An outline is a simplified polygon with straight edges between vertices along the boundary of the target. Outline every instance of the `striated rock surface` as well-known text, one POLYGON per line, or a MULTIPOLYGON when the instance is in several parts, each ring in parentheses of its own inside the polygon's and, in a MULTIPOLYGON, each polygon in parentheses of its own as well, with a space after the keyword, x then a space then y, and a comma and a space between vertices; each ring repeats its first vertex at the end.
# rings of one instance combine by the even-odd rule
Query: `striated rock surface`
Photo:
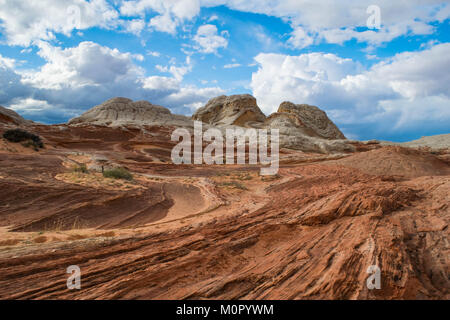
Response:
POLYGON ((450 181, 449 164, 440 160, 435 153, 383 146, 377 150, 333 157, 283 149, 280 153, 280 169, 277 176, 260 178, 258 166, 173 165, 169 160, 174 142, 170 142, 171 128, 156 126, 145 130, 103 126, 36 125, 32 131, 46 139, 46 148, 40 152, 26 154, 10 149, 0 149, 0 258, 0 299, 450 299, 449 265, 450 181), (95 166, 105 162, 114 167, 126 167, 134 176, 134 181, 128 182, 104 178, 95 166), (82 270, 81 290, 67 290, 66 267, 77 264, 82 270), (368 266, 377 265, 381 271, 381 289, 367 290, 368 266), (73 171, 81 163, 91 171, 85 173, 73 171))
POLYGON ((0 106, 0 123, 4 124, 5 125, 16 125, 18 126, 22 125, 31 124, 32 122, 33 121, 26 120, 14 111, 10 109, 0 106))
POLYGON ((346 158, 335 161, 339 164, 364 171, 368 174, 396 176, 405 176, 411 178, 424 176, 441 175, 450 175, 450 167, 446 162, 427 152, 407 148, 398 146, 390 146, 379 149, 372 150, 364 153, 358 153, 346 158))
POLYGON ((204 122, 214 126, 227 126, 234 125, 244 127, 259 127, 266 118, 257 105, 256 100, 253 96, 246 94, 244 95, 220 96, 212 99, 203 107, 199 109, 193 114, 192 119, 204 122))
POLYGON ((125 126, 132 127, 136 127, 150 125, 154 125, 189 126, 193 122, 188 118, 184 116, 172 114, 169 109, 160 106, 154 105, 146 101, 138 101, 134 102, 129 99, 120 97, 111 99, 98 106, 91 109, 84 113, 79 117, 72 119, 67 123, 70 125, 95 125, 117 127, 125 126))

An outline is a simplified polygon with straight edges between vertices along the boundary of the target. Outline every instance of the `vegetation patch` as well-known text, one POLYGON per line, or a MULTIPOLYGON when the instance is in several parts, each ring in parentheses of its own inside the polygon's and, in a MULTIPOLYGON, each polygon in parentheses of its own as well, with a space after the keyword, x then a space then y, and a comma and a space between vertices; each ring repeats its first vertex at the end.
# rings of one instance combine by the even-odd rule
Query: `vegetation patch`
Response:
POLYGON ((90 172, 89 171, 87 168, 86 164, 81 164, 79 165, 74 167, 74 172, 78 172, 86 174, 90 172))
POLYGON ((107 178, 119 179, 128 180, 130 181, 133 180, 133 176, 129 171, 124 168, 113 168, 115 169, 106 170, 103 172, 103 176, 107 178))
POLYGON ((235 189, 244 190, 248 190, 248 188, 247 188, 243 185, 237 181, 230 181, 228 182, 223 182, 219 184, 219 186, 226 187, 230 187, 235 189))
POLYGON ((16 143, 20 143, 21 142, 24 147, 30 147, 38 151, 39 149, 44 147, 44 145, 40 137, 39 136, 24 130, 20 129, 10 129, 12 130, 8 130, 3 134, 3 138, 10 142, 16 143))

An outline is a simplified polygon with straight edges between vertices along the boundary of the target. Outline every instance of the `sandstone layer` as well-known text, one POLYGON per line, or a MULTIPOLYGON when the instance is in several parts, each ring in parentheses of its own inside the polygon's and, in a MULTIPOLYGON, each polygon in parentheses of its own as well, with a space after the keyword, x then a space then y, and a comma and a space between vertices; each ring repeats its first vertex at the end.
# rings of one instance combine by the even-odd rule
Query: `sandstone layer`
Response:
MULTIPOLYGON (((0 153, 0 299, 450 299, 449 265, 450 163, 444 160, 447 154, 399 147, 384 147, 376 143, 350 142, 356 151, 351 154, 318 154, 289 149, 280 149, 280 169, 277 175, 269 177, 259 176, 259 166, 235 165, 175 165, 171 163, 171 150, 176 143, 170 140, 171 128, 160 126, 141 128, 88 125, 31 125, 26 129, 44 138, 46 148, 36 151, 2 140, 0 153), (134 176, 133 181, 122 181, 105 178, 100 173, 102 166, 127 168, 134 176), (82 270, 81 290, 67 290, 66 267, 77 264, 82 270), (369 290, 366 284, 368 267, 376 265, 381 269, 381 289, 369 290), (84 164, 89 171, 85 173, 73 170, 84 164)), ((0 133, 10 127, 0 124, 0 133)))

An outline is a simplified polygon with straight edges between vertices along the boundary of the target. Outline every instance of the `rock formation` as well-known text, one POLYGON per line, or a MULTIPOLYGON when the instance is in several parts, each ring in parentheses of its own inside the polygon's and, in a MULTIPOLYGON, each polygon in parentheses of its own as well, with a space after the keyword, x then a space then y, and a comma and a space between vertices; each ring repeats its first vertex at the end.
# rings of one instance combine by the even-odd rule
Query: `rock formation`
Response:
POLYGON ((79 117, 72 119, 67 123, 70 125, 95 125, 115 127, 135 127, 157 125, 185 126, 191 124, 190 119, 184 116, 172 114, 169 109, 156 105, 154 105, 146 101, 138 101, 134 102, 130 99, 118 97, 109 100, 91 109, 84 113, 79 117))
POLYGON ((296 128, 300 132, 309 136, 333 140, 340 139, 346 139, 344 135, 328 117, 326 113, 317 107, 305 104, 294 104, 290 102, 283 102, 279 107, 278 111, 270 116, 267 121, 271 123, 276 121, 280 118, 286 119, 285 121, 290 123, 292 127, 296 128))
POLYGON ((256 100, 253 96, 247 94, 243 95, 237 95, 227 96, 223 95, 209 100, 205 106, 197 110, 192 117, 193 120, 197 120, 215 126, 227 126, 234 125, 244 127, 259 127, 264 122, 266 118, 257 105, 256 100))
POLYGON ((265 127, 268 128, 278 129, 280 134, 280 143, 282 147, 310 152, 330 153, 341 152, 353 152, 354 148, 346 139, 342 133, 332 121, 327 116, 325 112, 314 106, 304 104, 298 105, 288 102, 283 102, 279 107, 278 111, 269 116, 265 122, 265 127))
POLYGON ((78 126, 93 125, 113 127, 123 127, 142 128, 146 126, 166 126, 192 128, 194 120, 201 121, 205 124, 204 129, 213 126, 223 130, 234 126, 263 129, 279 129, 281 147, 309 152, 328 153, 339 153, 354 152, 354 148, 331 120, 327 117, 326 113, 316 107, 307 105, 298 105, 288 102, 283 102, 277 112, 266 118, 258 106, 255 98, 247 94, 242 95, 220 96, 209 100, 205 106, 197 110, 191 118, 180 115, 172 114, 169 109, 152 104, 146 101, 134 101, 124 98, 113 98, 87 111, 79 117, 72 119, 67 123, 71 126, 78 126))
POLYGON ((266 118, 258 106, 255 98, 248 94, 246 95, 220 96, 210 100, 206 105, 198 110, 192 117, 195 120, 202 121, 213 126, 226 127, 231 125, 245 127, 267 129, 278 129, 280 134, 280 146, 287 148, 311 152, 327 153, 354 152, 354 147, 350 145, 343 134, 327 116, 325 112, 314 106, 306 105, 296 105, 290 102, 283 102, 280 106, 277 112, 266 118))
POLYGON ((26 120, 14 111, 10 109, 5 108, 1 106, 0 107, 0 123, 8 125, 15 125, 19 126, 28 124, 32 123, 32 121, 26 120))

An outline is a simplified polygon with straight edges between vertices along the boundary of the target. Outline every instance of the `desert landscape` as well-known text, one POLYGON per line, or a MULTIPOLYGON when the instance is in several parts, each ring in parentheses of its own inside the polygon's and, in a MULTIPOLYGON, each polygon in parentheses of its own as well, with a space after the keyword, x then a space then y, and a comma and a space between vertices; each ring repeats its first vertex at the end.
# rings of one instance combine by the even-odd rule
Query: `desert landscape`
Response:
POLYGON ((251 94, 214 97, 190 117, 173 114, 166 108, 143 101, 135 101, 125 98, 112 98, 64 124, 45 125, 25 119, 10 109, 0 108, 0 235, 0 299, 450 299, 450 248, 449 244, 450 200, 450 134, 428 137, 406 143, 393 143, 375 140, 361 141, 348 139, 319 107, 283 101, 276 112, 266 117, 251 94), (171 140, 171 134, 177 127, 193 131, 193 120, 202 122, 204 127, 222 130, 235 127, 280 130, 279 172, 275 175, 260 176, 260 165, 174 165, 170 152, 177 142, 171 140), (82 273, 80 290, 68 290, 66 267, 78 265, 82 273), (366 284, 367 268, 376 264, 381 270, 381 287, 371 291, 366 284), (33 135, 16 142, 5 134, 18 129, 33 135))

